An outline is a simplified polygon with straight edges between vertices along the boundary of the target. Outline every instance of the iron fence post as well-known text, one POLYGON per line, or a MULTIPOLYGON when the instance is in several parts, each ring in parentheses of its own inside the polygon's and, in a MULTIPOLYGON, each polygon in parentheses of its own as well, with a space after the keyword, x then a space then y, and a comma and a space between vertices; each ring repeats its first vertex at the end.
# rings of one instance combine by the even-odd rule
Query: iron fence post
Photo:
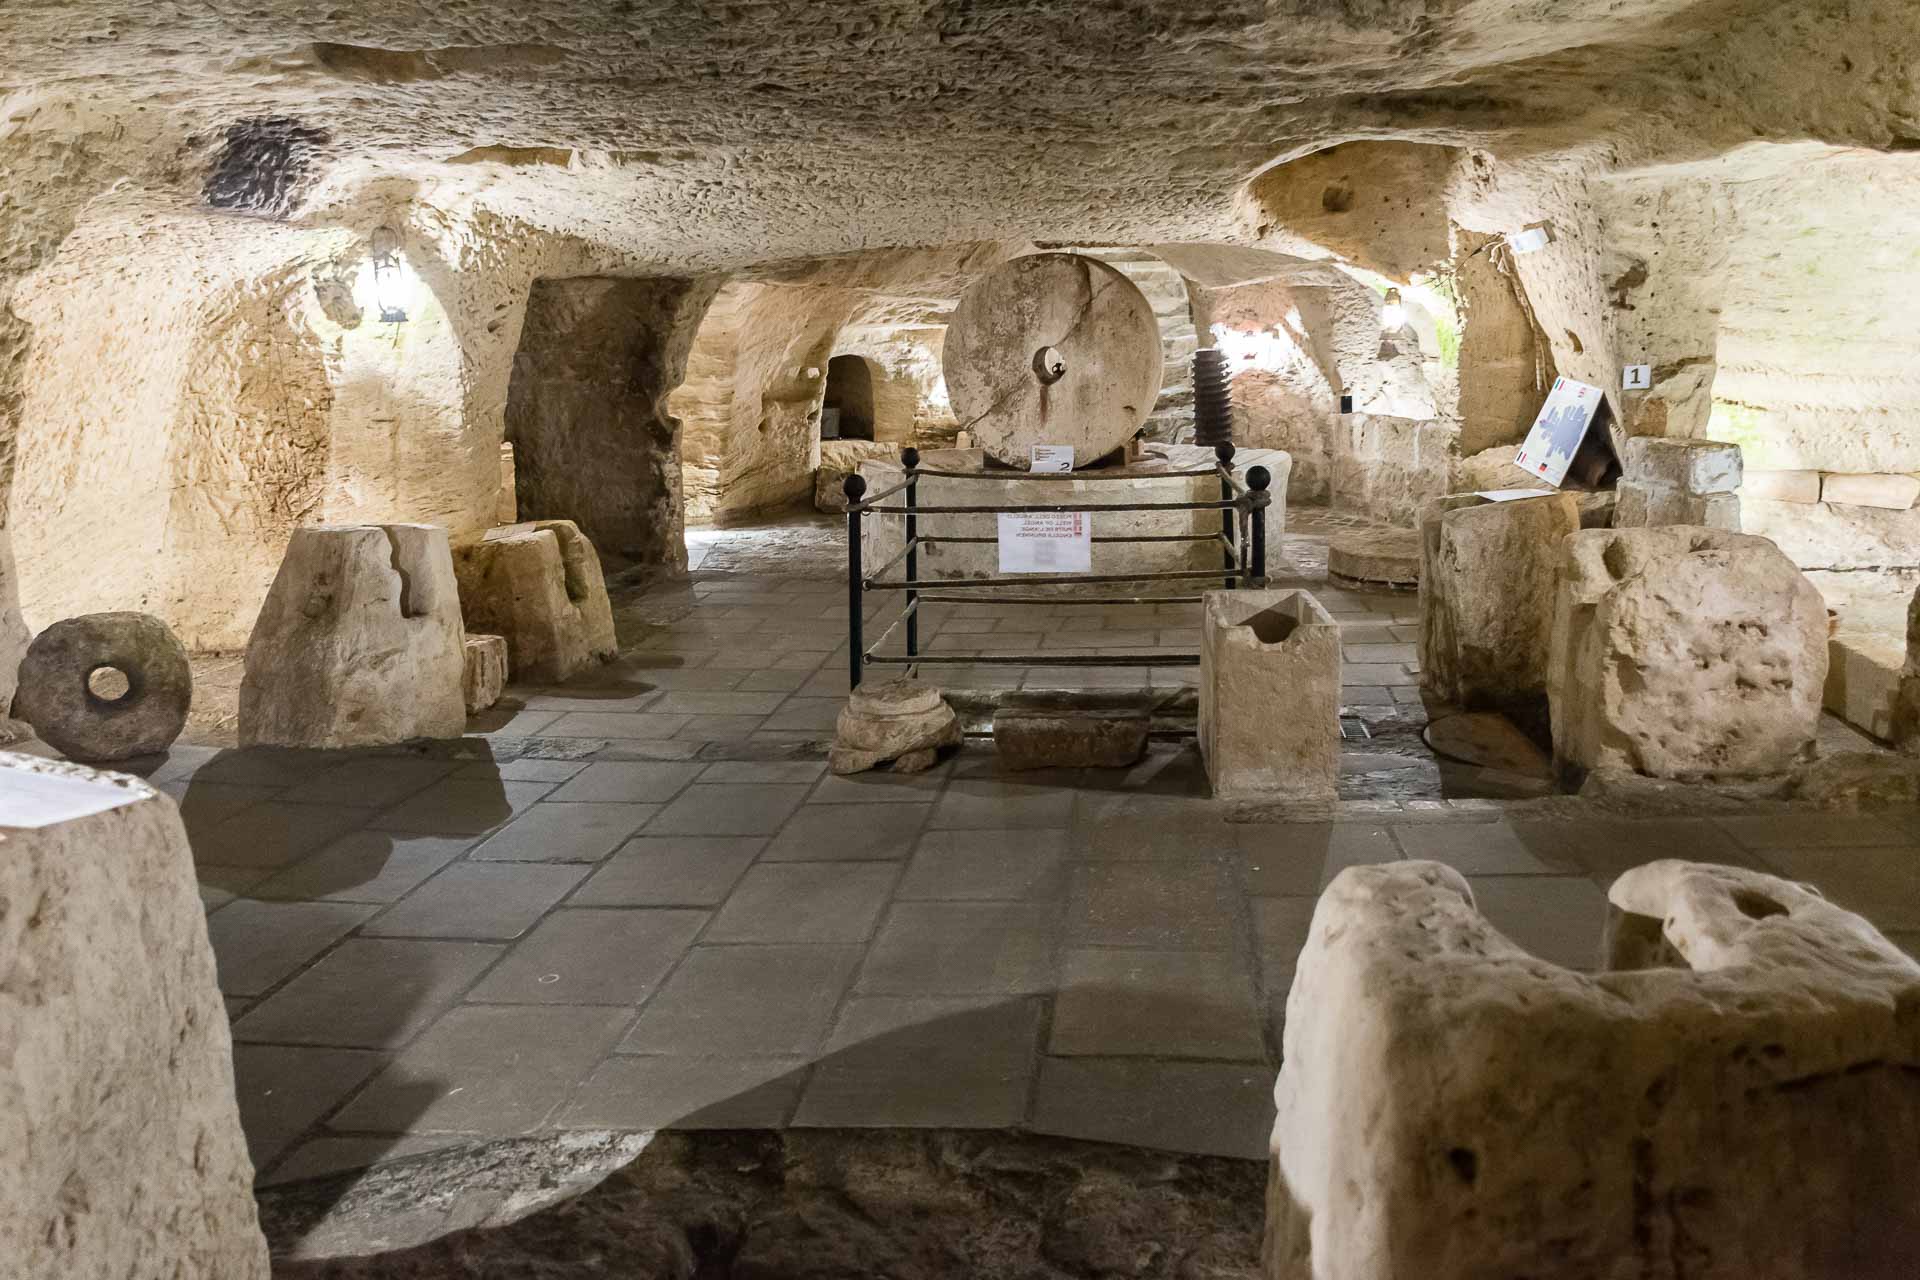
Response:
POLYGON ((850 688, 856 689, 861 682, 864 660, 863 624, 862 513, 859 505, 867 487, 864 479, 856 473, 848 476, 843 483, 843 491, 848 503, 848 632, 850 688))
MULTIPOLYGON (((921 458, 917 449, 908 446, 901 455, 906 472, 905 506, 907 510, 905 521, 906 558, 905 563, 906 581, 918 581, 916 545, 917 534, 917 518, 914 512, 917 501, 917 478, 915 473, 921 458)), ((917 590, 909 589, 906 593, 906 652, 909 657, 918 656, 918 619, 915 605, 918 595, 917 590)))
POLYGON ((1249 468, 1247 479, 1252 506, 1251 519, 1252 564, 1253 586, 1260 589, 1266 587, 1265 511, 1271 502, 1271 496, 1267 491, 1271 482, 1271 473, 1263 465, 1249 468))
MULTIPOLYGON (((1231 507, 1221 511, 1221 534, 1226 543, 1222 553, 1224 568, 1229 572, 1223 582, 1224 589, 1232 590, 1235 584, 1234 572, 1237 547, 1235 540, 1234 511, 1231 507)), ((1223 470, 1220 480, 1220 495, 1222 501, 1231 501, 1234 497, 1233 486, 1229 478, 1236 449, 1230 441, 1215 446, 1216 459, 1223 470)))

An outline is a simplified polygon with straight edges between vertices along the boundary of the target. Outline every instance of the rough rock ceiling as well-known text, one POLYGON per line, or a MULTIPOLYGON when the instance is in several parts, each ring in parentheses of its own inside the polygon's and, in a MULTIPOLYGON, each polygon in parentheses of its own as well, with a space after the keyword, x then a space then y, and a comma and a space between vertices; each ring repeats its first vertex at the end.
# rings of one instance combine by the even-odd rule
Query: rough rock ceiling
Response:
POLYGON ((17 156, 23 136, 71 136, 101 157, 96 182, 127 176, 195 203, 227 129, 238 120, 281 117, 322 133, 304 215, 325 225, 370 192, 492 212, 601 243, 644 238, 650 258, 681 266, 734 266, 778 257, 1011 236, 1139 242, 1229 237, 1232 191, 1265 165, 1347 138, 1398 137, 1492 147, 1506 160, 1597 144, 1621 164, 1697 159, 1754 137, 1886 147, 1920 146, 1920 26, 1912 0, 1863 0, 1811 9, 1752 0, 1513 0, 1068 3, 950 0, 921 3, 418 3, 167 2, 127 6, 68 0, 11 0, 0 16, 0 166, 17 156))

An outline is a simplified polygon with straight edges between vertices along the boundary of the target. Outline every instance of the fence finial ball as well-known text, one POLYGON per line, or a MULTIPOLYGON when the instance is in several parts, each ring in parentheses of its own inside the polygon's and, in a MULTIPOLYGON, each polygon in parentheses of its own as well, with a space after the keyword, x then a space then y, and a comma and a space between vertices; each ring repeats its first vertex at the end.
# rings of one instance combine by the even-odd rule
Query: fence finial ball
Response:
POLYGON ((1256 465, 1248 470, 1246 480, 1249 487, 1254 490, 1266 490, 1271 482, 1271 474, 1265 466, 1256 465))
POLYGON ((919 464, 921 455, 917 449, 912 447, 908 447, 903 450, 901 457, 903 465, 908 469, 916 468, 919 464))
POLYGON ((856 473, 852 473, 847 476, 842 485, 843 491, 849 502, 858 502, 864 494, 867 488, 867 483, 863 477, 856 473))
POLYGON ((1230 466, 1236 453, 1236 446, 1230 441, 1214 445, 1217 461, 1221 464, 1230 466))

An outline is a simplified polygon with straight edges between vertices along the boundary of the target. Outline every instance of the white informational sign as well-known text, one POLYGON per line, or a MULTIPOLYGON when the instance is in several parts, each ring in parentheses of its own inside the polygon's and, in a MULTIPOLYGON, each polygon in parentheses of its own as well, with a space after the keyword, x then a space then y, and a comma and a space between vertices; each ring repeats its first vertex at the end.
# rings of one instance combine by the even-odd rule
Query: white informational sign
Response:
POLYGON ((1073 470, 1074 448, 1070 446, 1033 444, 1030 453, 1030 472, 1041 473, 1067 473, 1073 470))
POLYGON ((1513 462, 1529 473, 1555 487, 1562 483, 1602 401, 1602 396, 1597 388, 1559 376, 1513 462))
POLYGON ((1623 366, 1623 390, 1645 390, 1650 388, 1650 378, 1651 366, 1643 364, 1623 366))
POLYGON ((1514 488, 1486 491, 1477 491, 1476 495, 1495 502, 1504 502, 1551 495, 1556 491, 1548 489, 1524 488, 1514 488))
POLYGON ((1545 227, 1533 227, 1506 237, 1507 243, 1513 252, 1517 254, 1532 253, 1544 248, 1549 242, 1549 235, 1545 227))
POLYGON ((0 766, 0 827, 39 828, 92 815, 135 802, 144 797, 142 792, 126 787, 58 774, 0 766))
POLYGON ((1082 573, 1091 571, 1090 521, 1088 512, 1065 513, 1019 513, 998 515, 998 546, 999 572, 1003 574, 1050 573, 1082 573))

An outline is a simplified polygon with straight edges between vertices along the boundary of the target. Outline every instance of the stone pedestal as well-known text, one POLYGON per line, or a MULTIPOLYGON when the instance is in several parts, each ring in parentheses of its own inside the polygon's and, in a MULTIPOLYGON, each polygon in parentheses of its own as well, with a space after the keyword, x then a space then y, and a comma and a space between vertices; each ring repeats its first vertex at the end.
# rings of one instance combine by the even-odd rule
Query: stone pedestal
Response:
POLYGON ((1336 534, 1328 539, 1328 575, 1339 583, 1410 590, 1417 587, 1420 576, 1421 545, 1419 532, 1411 530, 1376 529, 1336 534))
POLYGON ((465 728, 461 611, 445 529, 424 525, 312 526, 295 530, 249 639, 239 702, 238 736, 242 745, 265 744, 330 748, 460 736, 465 728))
POLYGON ((1020 770, 1056 767, 1124 768, 1137 762, 1145 752, 1151 726, 1154 699, 1150 694, 1073 691, 1032 691, 1006 694, 995 708, 993 730, 997 759, 1002 768, 1020 770))
POLYGON ((1477 912, 1466 880, 1437 862, 1405 862, 1343 870, 1320 898, 1287 1002, 1262 1266, 1269 1280, 1577 1280, 1621 1276, 1677 1280, 1834 1280, 1911 1275, 1920 1233, 1920 1021, 1920 968, 1860 918, 1789 882, 1738 869, 1665 861, 1630 870, 1612 885, 1614 972, 1582 975, 1533 958, 1498 933, 1477 912))
POLYGON ((569 520, 542 520, 492 529, 479 543, 460 548, 455 558, 461 612, 468 632, 499 635, 506 641, 510 678, 522 683, 561 683, 596 661, 610 661, 617 653, 612 615, 601 566, 592 542, 569 520))
POLYGON ((1439 697, 1469 710, 1498 709, 1526 722, 1544 710, 1555 570, 1560 540, 1580 528, 1579 502, 1571 492, 1499 503, 1473 495, 1451 495, 1429 506, 1421 523, 1422 550, 1420 659, 1422 684, 1439 697))
POLYGON ((1549 684, 1556 761, 1563 771, 1622 770, 1663 778, 1741 777, 1785 772, 1803 756, 1817 728, 1828 664, 1826 608, 1818 590, 1766 539, 1702 528, 1582 531, 1561 543, 1549 684))
POLYGON ((1705 440, 1634 437, 1627 442, 1623 476, 1617 487, 1618 500, 1614 518, 1615 528, 1684 525, 1740 531, 1742 464, 1739 445, 1705 440))
POLYGON ((865 682, 853 691, 837 719, 836 735, 828 756, 830 769, 837 774, 851 774, 891 762, 895 772, 920 772, 934 765, 938 750, 959 744, 962 736, 956 713, 945 702, 938 688, 907 679, 865 682))
POLYGON ((1340 639, 1338 625, 1310 594, 1296 590, 1240 590, 1205 592, 1198 713, 1199 742, 1214 794, 1223 798, 1330 799, 1335 795, 1340 743, 1340 639))
POLYGON ((37 829, 12 828, 0 815, 0 1148, 0 1272, 20 1280, 188 1277, 266 1280, 270 1266, 252 1195, 252 1171, 236 1108, 230 1037, 186 836, 174 803, 132 777, 0 752, 0 769, 120 789, 138 798, 122 807, 37 829))
POLYGON ((491 707, 497 702, 505 687, 508 673, 508 654, 505 638, 495 635, 467 635, 464 640, 462 691, 467 714, 471 716, 491 707))

